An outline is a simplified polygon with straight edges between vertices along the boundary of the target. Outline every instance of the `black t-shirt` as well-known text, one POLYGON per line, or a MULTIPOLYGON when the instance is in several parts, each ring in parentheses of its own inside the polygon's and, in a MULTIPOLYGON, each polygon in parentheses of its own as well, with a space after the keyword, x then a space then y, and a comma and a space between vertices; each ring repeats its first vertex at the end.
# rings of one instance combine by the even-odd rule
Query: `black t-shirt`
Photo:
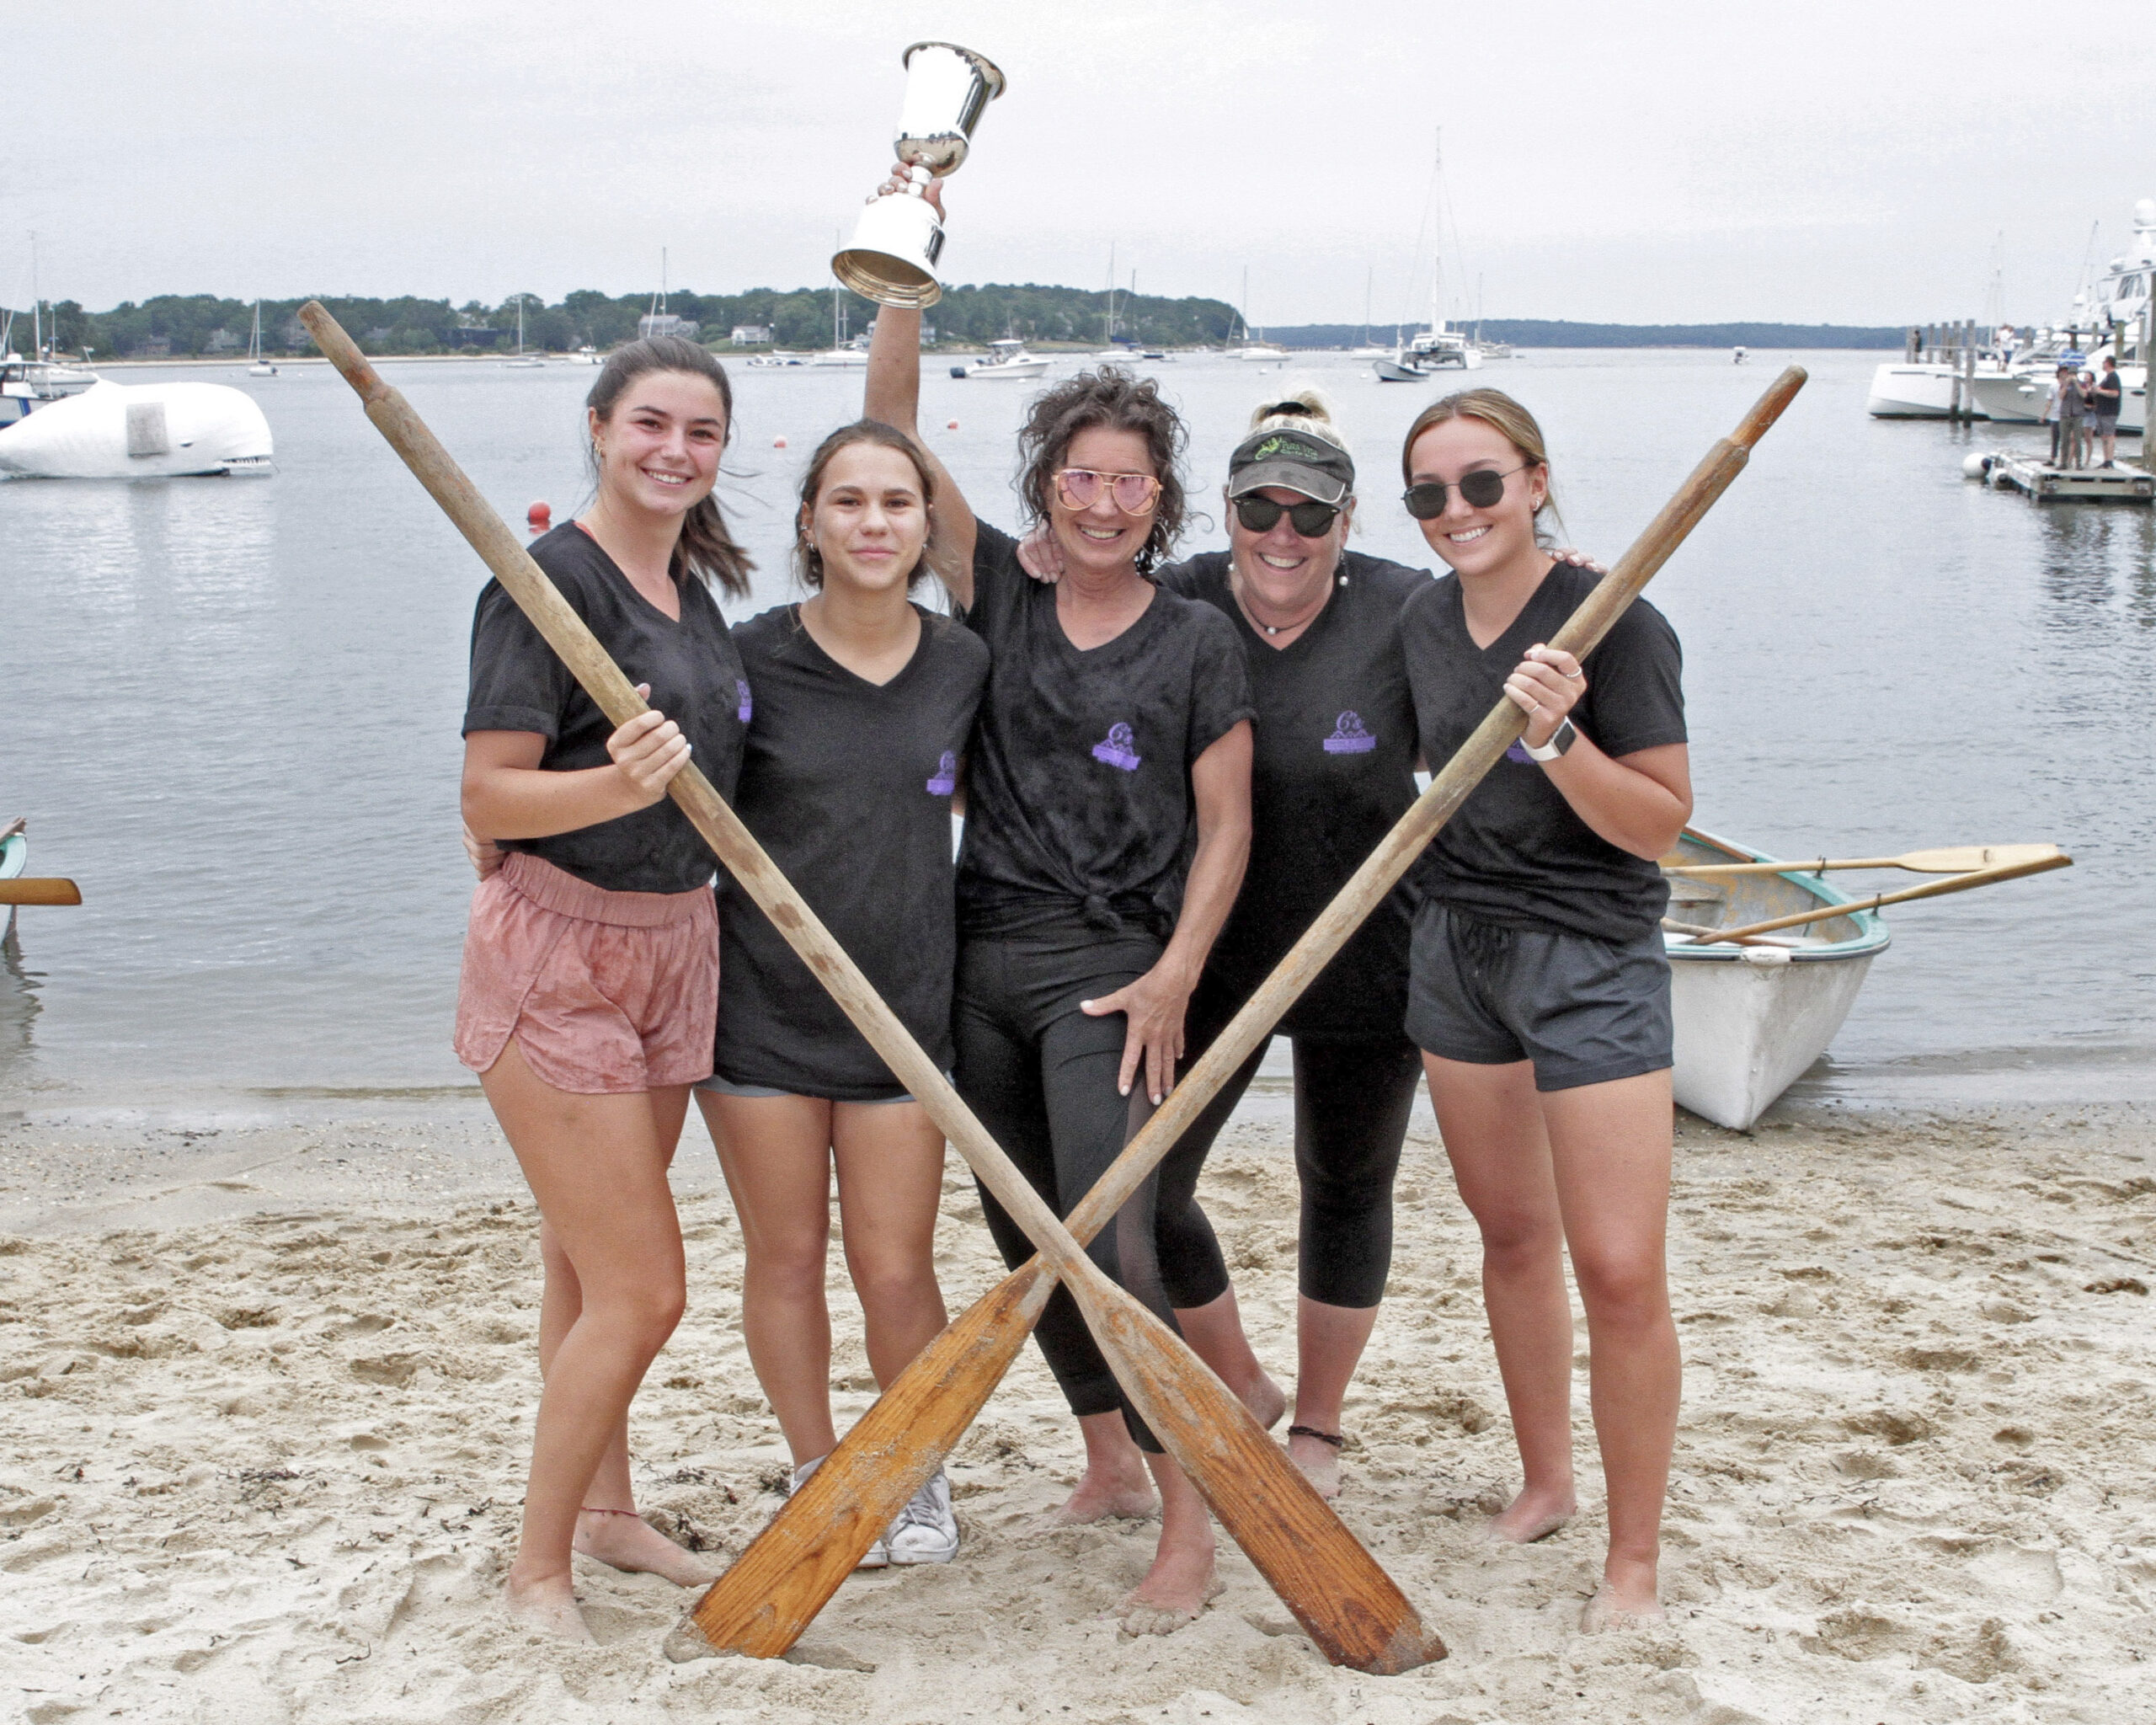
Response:
POLYGON ((2089 412, 2097 415, 2115 417, 2119 414, 2123 395, 2122 381, 2116 371, 2100 375, 2087 393, 2089 412))
MULTIPOLYGON (((756 697, 734 807, 745 825, 931 1057, 947 1070, 953 1061, 950 1021, 956 934, 951 808, 959 762, 988 675, 990 654, 978 639, 948 618, 921 611, 921 636, 911 660, 887 684, 873 685, 835 662, 800 623, 798 606, 787 604, 742 624, 734 636, 756 697)), ((844 1101, 886 1100, 905 1089, 761 911, 728 875, 719 881, 722 964, 715 1069, 729 1081, 844 1101)))
POLYGON ((974 563, 974 600, 963 621, 990 645, 993 665, 973 745, 958 884, 962 920, 970 932, 1008 931, 1078 909, 1102 932, 1136 929, 1166 937, 1177 918, 1197 833, 1189 767, 1207 748, 1254 712, 1245 660, 1230 625, 1212 608, 1158 590, 1143 616, 1113 640, 1083 652, 1072 644, 1057 617, 1055 589, 1025 575, 1010 536, 980 524, 974 563))
MULTIPOLYGON (((530 553, 632 683, 648 683, 651 704, 677 723, 693 746, 692 760, 723 798, 732 798, 752 702, 729 631, 707 587, 693 577, 677 583, 681 617, 672 620, 644 599, 595 541, 572 521, 533 542, 530 553)), ((609 765, 605 742, 615 729, 499 582, 490 580, 478 596, 472 633, 469 694, 462 731, 531 731, 547 738, 542 770, 569 771, 609 765)), ((593 826, 542 838, 501 841, 502 849, 532 854, 597 887, 615 891, 675 893, 704 886, 712 878, 715 859, 675 803, 665 798, 652 806, 593 826)))
MULTIPOLYGON (((1658 865, 1611 845, 1592 831, 1517 741, 1442 830, 1417 869, 1417 889, 1476 918, 1507 927, 1553 927, 1620 943, 1657 927, 1668 896, 1658 865)), ((1503 681, 1532 644, 1550 640, 1600 578, 1561 562, 1555 564, 1509 629, 1486 649, 1476 646, 1467 631, 1458 576, 1444 576, 1410 601, 1401 618, 1403 644, 1425 760, 1438 772, 1503 696, 1503 681)), ((1577 729, 1612 757, 1686 740, 1678 638, 1659 611, 1636 599, 1583 665, 1589 687, 1570 715, 1577 729)))
MULTIPOLYGON (((1432 580, 1428 573, 1349 551, 1326 606, 1307 629, 1286 648, 1273 649, 1248 622, 1231 593, 1230 554, 1209 553, 1160 570, 1163 587, 1213 606, 1228 617, 1245 649, 1255 697, 1252 851, 1240 896, 1208 963, 1209 979, 1237 1003, 1250 996, 1414 800, 1417 734, 1398 627, 1403 605, 1432 580)), ((1323 1039, 1398 1038, 1405 1005, 1412 898, 1404 885, 1388 896, 1281 1021, 1284 1033, 1323 1039)))

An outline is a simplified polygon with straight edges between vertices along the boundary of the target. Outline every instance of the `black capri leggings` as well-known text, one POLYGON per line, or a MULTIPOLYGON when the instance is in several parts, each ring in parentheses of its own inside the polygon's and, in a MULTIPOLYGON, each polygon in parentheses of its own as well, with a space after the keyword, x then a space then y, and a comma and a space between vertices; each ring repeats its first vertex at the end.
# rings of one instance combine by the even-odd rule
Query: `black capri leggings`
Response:
MULTIPOLYGON (((1369 1309, 1381 1302, 1389 1272, 1393 1236, 1393 1189, 1421 1067, 1419 1052, 1405 1037, 1353 1041, 1294 1038, 1295 1157, 1300 1190, 1299 1290, 1307 1299, 1334 1306, 1369 1309)), ((1261 1044, 1166 1158, 1159 1172, 1157 1251, 1161 1277, 1172 1306, 1187 1310, 1207 1304, 1229 1290, 1230 1279, 1214 1230, 1195 1200, 1195 1188, 1213 1143, 1252 1080, 1266 1050, 1261 1044)), ((1195 1062, 1241 1004, 1219 1001, 1202 985, 1192 1005, 1183 1068, 1195 1062)))
MULTIPOLYGON (((1160 942, 1141 936, 1106 936, 1086 927, 1074 911, 1069 925, 1012 934, 962 937, 957 968, 954 1021, 957 1089, 1003 1150, 1059 1217, 1074 1210, 1150 1113, 1140 1075, 1128 1098, 1117 1089, 1127 1023, 1123 1016, 1088 1017, 1078 1003, 1113 993, 1150 969, 1163 951, 1160 942)), ((1081 1417, 1120 1410, 1139 1446, 1157 1455, 1162 1447, 1129 1406, 1067 1290, 1056 1288, 1035 1332, 1044 1355, 1073 1412, 1081 1417)), ((1155 1254, 1156 1175, 1145 1183, 1090 1245, 1087 1254, 1107 1275, 1175 1327, 1155 1254)), ((989 1228, 1006 1263, 1014 1268, 1034 1254, 1033 1246, 984 1186, 979 1194, 989 1228)))

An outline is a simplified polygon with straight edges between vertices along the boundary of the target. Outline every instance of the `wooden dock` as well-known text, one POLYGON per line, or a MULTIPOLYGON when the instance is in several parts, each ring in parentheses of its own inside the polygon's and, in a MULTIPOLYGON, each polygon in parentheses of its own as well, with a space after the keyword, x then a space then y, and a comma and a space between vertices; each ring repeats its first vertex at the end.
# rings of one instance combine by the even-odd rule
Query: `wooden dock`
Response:
POLYGON ((1971 458, 1982 465, 1977 476, 1993 489, 2013 489, 2039 502, 2060 501, 2117 502, 2145 505, 2156 502, 2156 473, 2131 466, 2063 469, 2033 457, 2002 453, 1971 458))

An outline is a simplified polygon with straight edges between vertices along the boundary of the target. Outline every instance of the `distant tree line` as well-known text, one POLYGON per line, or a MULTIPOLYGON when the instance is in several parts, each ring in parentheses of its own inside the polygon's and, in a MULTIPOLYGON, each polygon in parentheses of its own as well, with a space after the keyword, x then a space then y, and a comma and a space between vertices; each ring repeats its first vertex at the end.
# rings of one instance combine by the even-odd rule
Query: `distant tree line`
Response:
MULTIPOLYGON (((1456 320, 1453 327, 1481 333, 1483 339, 1534 348, 1732 347, 1741 345, 1766 349, 1901 349, 1904 336, 1903 328, 1752 323, 1682 325, 1636 325, 1545 320, 1486 319, 1479 323, 1456 320)), ((1285 347, 1310 349, 1355 346, 1366 339, 1364 325, 1315 324, 1266 330, 1265 338, 1285 347)), ((1394 338, 1394 325, 1371 325, 1367 333, 1369 339, 1389 344, 1394 338)), ((1405 327, 1408 334, 1422 327, 1417 323, 1405 327)))
MULTIPOLYGON (((369 354, 429 355, 468 350, 498 351, 514 347, 520 299, 526 348, 563 353, 586 344, 602 350, 632 338, 654 302, 648 293, 611 296, 585 289, 550 305, 536 294, 514 296, 497 305, 444 299, 318 296, 369 354)), ((168 295, 92 312, 69 299, 44 307, 45 339, 61 350, 106 357, 209 357, 246 352, 253 325, 253 302, 207 295, 168 295)), ((1012 334, 1030 340, 1099 342, 1107 339, 1105 292, 1030 284, 953 287, 926 316, 942 342, 979 343, 1012 334)), ((722 295, 671 291, 664 309, 696 324, 696 339, 723 346, 739 325, 767 329, 775 345, 806 349, 830 345, 834 333, 834 290, 803 288, 722 295)), ((1240 334, 1240 319, 1225 302, 1198 298, 1168 299, 1116 295, 1115 338, 1153 345, 1216 344, 1240 334)), ((296 315, 302 300, 263 300, 259 309, 264 351, 285 356, 312 351, 312 343, 296 315)), ((836 290, 838 320, 849 335, 864 330, 878 308, 847 291, 836 290)), ((21 353, 31 346, 31 314, 19 309, 8 344, 21 353)))

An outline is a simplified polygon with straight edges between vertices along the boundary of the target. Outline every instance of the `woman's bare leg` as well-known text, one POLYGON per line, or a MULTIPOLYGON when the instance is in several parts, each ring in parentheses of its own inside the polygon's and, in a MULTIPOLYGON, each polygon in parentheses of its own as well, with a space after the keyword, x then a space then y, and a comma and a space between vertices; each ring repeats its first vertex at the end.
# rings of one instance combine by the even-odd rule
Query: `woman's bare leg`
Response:
POLYGON ((1556 1185, 1590 1338, 1592 1407, 1607 1482, 1610 1541, 1603 1584, 1583 1625, 1588 1629, 1662 1616, 1657 1589, 1659 1525, 1668 1482, 1680 1398, 1681 1361, 1668 1293, 1665 1248, 1673 1131, 1670 1072, 1665 1071, 1547 1094, 1541 1098, 1553 1155, 1556 1185))
POLYGON ((560 1252, 576 1279, 578 1311, 553 1343, 535 1430, 521 1540, 505 1586, 511 1610, 530 1625, 578 1640, 590 1637, 575 1605, 569 1568, 580 1507, 648 1365, 676 1327, 686 1300, 679 1222, 666 1179, 667 1135, 659 1103, 649 1094, 584 1095, 555 1090, 531 1072, 514 1039, 481 1081, 560 1252))
POLYGON ((1131 1439, 1121 1412, 1113 1411, 1078 1418, 1086 1461, 1081 1477, 1068 1500, 1050 1516, 1053 1525, 1082 1525, 1113 1517, 1150 1518, 1161 1508, 1148 1472, 1145 1455, 1131 1439))
POLYGON ((867 1353, 878 1387, 888 1387, 947 1322, 934 1263, 934 1234, 940 1208, 946 1146, 943 1135, 919 1103, 833 1103, 831 1144, 836 1167, 843 1247, 850 1275, 862 1305, 867 1353))
POLYGON ((1524 1469, 1523 1490, 1490 1525, 1492 1537, 1530 1541, 1561 1527, 1576 1511, 1571 1441, 1570 1396, 1573 1333, 1561 1261, 1564 1235, 1549 1140, 1529 1062, 1478 1065, 1424 1054, 1424 1062, 1439 1130, 1464 1201, 1476 1220, 1482 1242, 1486 1309, 1524 1469))
MULTIPOLYGON (((1342 1430, 1344 1397, 1377 1319, 1379 1307, 1339 1307, 1299 1295, 1298 1313, 1298 1372, 1293 1424, 1337 1435, 1342 1430)), ((1339 1447, 1307 1436, 1291 1434, 1289 1445, 1290 1455, 1321 1497, 1334 1498, 1340 1489, 1339 1447)))
POLYGON ((1139 1584, 1119 1603, 1116 1612, 1129 1633, 1164 1635, 1196 1619, 1207 1602, 1222 1591, 1214 1567, 1214 1541, 1209 1510, 1171 1456, 1146 1455, 1145 1458, 1158 1488, 1161 1509, 1161 1529, 1152 1567, 1139 1584))
POLYGON ((830 1406, 830 1330, 825 1290, 831 1173, 832 1103, 804 1097, 745 1097, 701 1090, 697 1093, 741 1226, 746 1258, 742 1298, 743 1330, 751 1363, 785 1437, 796 1469, 828 1454, 836 1445, 830 1406))
POLYGON ((1286 1397, 1257 1360, 1244 1331, 1235 1293, 1231 1284, 1220 1295, 1200 1306, 1176 1308, 1177 1323, 1187 1344, 1244 1403, 1261 1425, 1269 1429, 1278 1423, 1287 1407, 1286 1397))

